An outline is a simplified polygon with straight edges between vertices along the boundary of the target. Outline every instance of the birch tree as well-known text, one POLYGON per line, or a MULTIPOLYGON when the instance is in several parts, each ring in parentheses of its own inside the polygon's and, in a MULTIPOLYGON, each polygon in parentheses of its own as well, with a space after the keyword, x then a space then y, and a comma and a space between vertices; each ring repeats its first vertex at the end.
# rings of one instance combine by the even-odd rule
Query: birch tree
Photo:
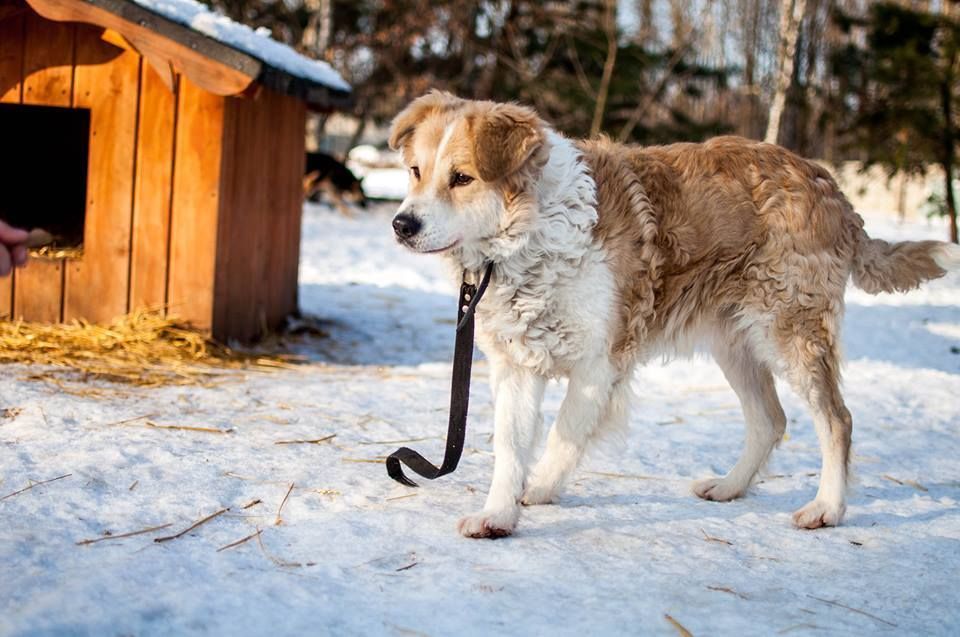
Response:
POLYGON ((771 143, 777 143, 782 115, 785 107, 786 97, 793 75, 799 28, 805 12, 806 0, 781 0, 780 11, 780 42, 778 53, 778 70, 774 95, 770 106, 768 123, 764 141, 771 143))

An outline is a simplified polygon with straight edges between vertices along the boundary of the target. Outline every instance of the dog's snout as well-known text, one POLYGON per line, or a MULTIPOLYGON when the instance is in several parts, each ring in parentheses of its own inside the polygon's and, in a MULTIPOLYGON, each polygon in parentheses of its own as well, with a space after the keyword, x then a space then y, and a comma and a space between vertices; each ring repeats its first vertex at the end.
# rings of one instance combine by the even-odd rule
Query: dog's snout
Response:
POLYGON ((396 215, 392 223, 394 229, 397 236, 402 239, 409 239, 418 233, 422 226, 420 220, 408 213, 404 212, 396 215))

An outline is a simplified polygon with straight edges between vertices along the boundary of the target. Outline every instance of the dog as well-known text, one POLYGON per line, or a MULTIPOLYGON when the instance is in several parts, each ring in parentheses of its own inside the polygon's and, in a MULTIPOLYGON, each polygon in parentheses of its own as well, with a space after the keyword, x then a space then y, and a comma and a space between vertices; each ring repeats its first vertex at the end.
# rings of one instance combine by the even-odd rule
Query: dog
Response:
POLYGON ((727 501, 742 496, 785 432, 786 419, 776 392, 774 376, 785 377, 810 408, 822 451, 822 471, 816 497, 792 515, 795 526, 808 529, 839 524, 844 516, 852 422, 840 391, 840 329, 847 279, 868 293, 906 291, 960 266, 960 246, 934 241, 890 243, 867 236, 863 223, 826 169, 778 146, 726 135, 701 144, 636 147, 601 139, 574 141, 556 131, 524 105, 463 100, 445 92, 432 92, 415 100, 392 121, 389 141, 409 169, 409 192, 391 222, 397 239, 412 251, 443 255, 456 272, 478 273, 493 263, 492 282, 477 309, 477 342, 489 361, 495 406, 493 480, 483 510, 459 520, 459 532, 470 538, 495 538, 512 534, 523 506, 553 503, 592 440, 626 428, 631 399, 630 382, 636 367, 657 356, 687 355, 700 346, 711 353, 740 399, 747 428, 744 453, 727 475, 695 481, 693 494, 708 500, 727 501), (541 401, 548 378, 567 377, 568 389, 540 460, 527 469, 542 420, 541 401))
POLYGON ((328 154, 318 152, 306 153, 305 170, 303 181, 304 199, 314 201, 319 199, 318 195, 322 192, 335 207, 344 215, 349 217, 353 215, 347 203, 366 208, 368 202, 362 187, 362 179, 358 179, 344 164, 328 154))

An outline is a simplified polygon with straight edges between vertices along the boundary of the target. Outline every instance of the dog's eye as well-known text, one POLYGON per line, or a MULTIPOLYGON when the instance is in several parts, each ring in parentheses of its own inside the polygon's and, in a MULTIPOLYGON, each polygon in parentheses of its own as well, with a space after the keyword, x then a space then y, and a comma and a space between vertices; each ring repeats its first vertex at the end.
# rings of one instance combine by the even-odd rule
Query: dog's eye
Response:
POLYGON ((465 186, 471 183, 475 179, 468 175, 461 173, 457 172, 451 177, 451 181, 450 183, 451 187, 465 186))
POLYGON ((411 168, 411 170, 415 178, 419 181, 421 177, 420 174, 419 167, 415 166, 411 168))

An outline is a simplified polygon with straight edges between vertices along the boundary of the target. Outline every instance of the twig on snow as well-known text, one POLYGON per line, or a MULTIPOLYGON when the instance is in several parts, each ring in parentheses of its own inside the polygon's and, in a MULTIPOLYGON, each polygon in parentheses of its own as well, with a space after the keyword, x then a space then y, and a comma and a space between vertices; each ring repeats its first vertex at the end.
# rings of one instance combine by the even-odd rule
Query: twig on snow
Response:
POLYGON ((733 543, 727 540, 720 538, 711 536, 706 533, 704 529, 701 528, 701 533, 703 534, 705 541, 725 544, 733 547, 733 543))
MULTIPOLYGON (((297 562, 289 562, 276 557, 269 553, 266 549, 263 543, 261 530, 258 527, 258 531, 255 535, 261 550, 265 557, 267 557, 270 561, 279 566, 284 567, 299 568, 304 566, 304 564, 297 562)), ((312 565, 312 563, 308 563, 307 566, 312 565)))
POLYGON ((681 624, 669 614, 665 614, 664 617, 677 631, 681 637, 693 637, 692 633, 681 624))
POLYGON ((275 441, 274 444, 277 445, 306 444, 319 444, 330 440, 336 437, 338 434, 331 434, 318 439, 308 439, 286 440, 275 441))
POLYGON ((63 479, 72 476, 72 473, 68 473, 51 479, 37 482, 35 482, 24 488, 9 494, 0 498, 0 501, 2 501, 39 486, 63 479))
POLYGON ((75 543, 77 545, 87 545, 108 540, 114 540, 145 534, 170 527, 173 523, 168 523, 162 525, 151 527, 136 531, 115 535, 109 535, 98 538, 82 540, 75 543))
POLYGON ((285 495, 277 511, 275 518, 274 525, 278 525, 282 524, 281 513, 293 489, 294 489, 295 483, 290 483, 285 495))
POLYGON ((158 429, 178 430, 208 433, 225 434, 233 433, 235 429, 221 429, 209 427, 186 426, 174 425, 165 425, 157 424, 151 421, 148 421, 143 424, 147 427, 158 429))
POLYGON ((881 477, 884 479, 891 481, 902 486, 910 486, 922 492, 928 492, 928 489, 924 486, 917 482, 912 480, 901 480, 893 477, 887 474, 883 474, 881 477))
POLYGON ((822 598, 807 594, 807 597, 827 604, 845 609, 865 616, 892 627, 898 627, 898 625, 892 622, 888 621, 862 610, 843 604, 839 602, 822 598))
POLYGON ((258 537, 262 532, 259 528, 256 532, 249 535, 241 539, 223 546, 217 549, 217 552, 219 552, 235 547, 244 543, 255 537, 258 537))
POLYGON ((230 510, 231 508, 227 507, 203 518, 182 531, 174 535, 155 538, 154 542, 160 543, 176 539, 199 527, 200 526, 230 510))

